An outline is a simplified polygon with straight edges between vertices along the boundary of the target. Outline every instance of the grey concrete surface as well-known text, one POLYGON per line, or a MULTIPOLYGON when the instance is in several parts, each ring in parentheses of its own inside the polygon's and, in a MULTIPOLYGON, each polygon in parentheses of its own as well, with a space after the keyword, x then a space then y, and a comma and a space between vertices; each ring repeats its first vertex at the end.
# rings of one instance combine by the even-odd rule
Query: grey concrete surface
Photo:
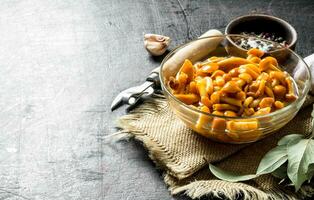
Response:
POLYGON ((140 144, 132 142, 123 142, 112 146, 104 144, 104 137, 109 134, 115 132, 114 123, 115 119, 125 113, 124 108, 111 113, 109 105, 116 94, 127 87, 141 83, 150 70, 159 65, 161 58, 151 58, 142 46, 142 35, 149 32, 167 35, 172 38, 172 48, 198 36, 207 30, 213 28, 223 30, 229 20, 237 16, 253 12, 260 12, 272 14, 284 18, 296 27, 299 38, 296 51, 303 56, 313 53, 314 5, 313 1, 257 1, 245 0, 241 1, 221 0, 205 1, 171 0, 167 1, 147 0, 35 0, 2 0, 0 4, 0 199, 72 200, 81 199, 128 200, 187 199, 183 197, 171 197, 165 185, 162 181, 161 173, 155 170, 154 165, 149 159, 140 144))

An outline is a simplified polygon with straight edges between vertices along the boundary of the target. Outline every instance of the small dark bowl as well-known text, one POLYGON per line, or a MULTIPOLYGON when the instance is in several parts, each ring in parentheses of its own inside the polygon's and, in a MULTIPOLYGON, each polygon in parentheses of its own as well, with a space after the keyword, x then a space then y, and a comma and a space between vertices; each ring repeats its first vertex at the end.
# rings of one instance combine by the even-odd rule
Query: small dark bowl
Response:
MULTIPOLYGON (((243 32, 252 32, 259 33, 264 32, 273 33, 284 38, 288 45, 287 48, 294 50, 297 40, 297 33, 293 26, 284 20, 274 16, 261 14, 249 14, 251 15, 246 15, 238 17, 229 22, 225 30, 225 34, 240 34, 243 32)), ((228 38, 230 43, 232 43, 238 50, 240 54, 244 54, 247 50, 242 48, 235 44, 235 42, 230 38, 228 38)))

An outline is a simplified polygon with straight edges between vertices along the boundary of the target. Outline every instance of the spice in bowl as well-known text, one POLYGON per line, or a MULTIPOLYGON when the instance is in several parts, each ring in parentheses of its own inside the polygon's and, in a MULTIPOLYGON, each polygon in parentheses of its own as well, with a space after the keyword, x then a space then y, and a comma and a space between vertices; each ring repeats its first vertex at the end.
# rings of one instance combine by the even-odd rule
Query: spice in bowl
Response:
POLYGON ((239 34, 247 36, 247 38, 241 37, 243 38, 235 38, 234 42, 242 48, 248 50, 251 48, 257 48, 265 52, 268 52, 273 50, 277 47, 272 42, 264 41, 267 40, 272 41, 278 43, 282 46, 286 47, 288 46, 287 42, 283 39, 283 37, 276 35, 278 34, 273 33, 263 32, 259 33, 251 32, 242 32, 239 34), (259 40, 259 38, 262 39, 264 40, 259 40))

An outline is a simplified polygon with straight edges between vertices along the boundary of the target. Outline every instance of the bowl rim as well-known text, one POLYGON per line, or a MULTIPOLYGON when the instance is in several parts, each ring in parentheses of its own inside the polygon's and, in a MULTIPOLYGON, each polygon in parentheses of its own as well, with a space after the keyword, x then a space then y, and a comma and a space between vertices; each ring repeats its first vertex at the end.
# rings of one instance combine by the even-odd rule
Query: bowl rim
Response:
MULTIPOLYGON (((236 37, 249 37, 244 35, 236 34, 225 34, 221 35, 210 36, 199 38, 192 40, 184 44, 178 46, 168 53, 167 55, 162 61, 161 66, 160 64, 159 77, 161 86, 164 92, 166 92, 168 96, 174 100, 181 105, 190 110, 200 114, 206 115, 210 117, 216 117, 226 119, 234 120, 257 119, 269 117, 272 117, 276 115, 281 115, 279 114, 284 113, 289 110, 289 109, 298 105, 298 103, 304 100, 310 89, 311 72, 309 67, 302 57, 289 48, 283 46, 278 43, 269 40, 261 39, 259 40, 262 40, 274 43, 279 46, 283 47, 282 49, 288 50, 289 51, 299 59, 304 65, 306 69, 306 71, 309 77, 304 83, 305 84, 304 89, 304 93, 300 96, 293 102, 286 106, 280 109, 265 115, 240 117, 232 117, 228 116, 216 115, 211 113, 207 113, 192 107, 186 104, 175 97, 168 89, 168 88, 164 82, 163 69, 165 62, 173 55, 179 50, 183 48, 196 41, 220 37, 226 38, 235 36, 236 37)), ((255 38, 258 39, 260 38, 255 38)))
MULTIPOLYGON (((234 33, 230 33, 230 28, 234 23, 247 18, 259 17, 260 19, 264 18, 272 20, 280 23, 288 27, 288 28, 292 35, 292 40, 288 45, 287 47, 289 48, 295 45, 297 41, 298 35, 294 27, 289 23, 283 19, 280 18, 272 15, 264 14, 249 14, 245 15, 242 15, 235 18, 230 21, 227 25, 225 29, 225 35, 233 34, 234 33)), ((239 47, 240 48, 244 50, 243 48, 239 47)), ((271 50, 270 52, 272 52, 271 50)))

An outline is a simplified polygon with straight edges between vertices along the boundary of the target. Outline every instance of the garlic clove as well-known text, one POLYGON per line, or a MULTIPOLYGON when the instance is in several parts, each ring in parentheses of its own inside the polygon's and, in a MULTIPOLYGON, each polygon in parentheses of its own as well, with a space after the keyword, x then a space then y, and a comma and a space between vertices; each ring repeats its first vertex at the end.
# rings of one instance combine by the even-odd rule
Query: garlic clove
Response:
POLYGON ((144 46, 149 53, 155 56, 159 56, 165 53, 165 52, 170 44, 171 40, 169 37, 161 35, 153 34, 145 34, 144 37, 144 46))

